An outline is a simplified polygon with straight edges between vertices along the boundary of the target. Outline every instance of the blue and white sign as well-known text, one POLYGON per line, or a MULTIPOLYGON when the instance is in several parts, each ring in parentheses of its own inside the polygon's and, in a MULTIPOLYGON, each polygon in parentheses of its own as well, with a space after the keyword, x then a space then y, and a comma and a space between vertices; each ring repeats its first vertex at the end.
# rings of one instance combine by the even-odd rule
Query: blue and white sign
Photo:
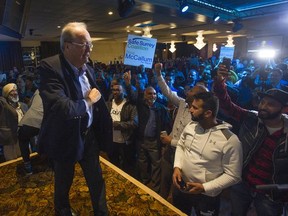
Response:
POLYGON ((124 64, 129 65, 137 66, 144 65, 145 68, 152 68, 153 61, 157 42, 157 39, 152 38, 148 38, 135 35, 128 35, 128 38, 127 42, 125 55, 124 60, 124 64))
POLYGON ((228 58, 230 58, 232 60, 234 56, 234 47, 229 47, 221 46, 219 59, 223 59, 223 57, 228 58))

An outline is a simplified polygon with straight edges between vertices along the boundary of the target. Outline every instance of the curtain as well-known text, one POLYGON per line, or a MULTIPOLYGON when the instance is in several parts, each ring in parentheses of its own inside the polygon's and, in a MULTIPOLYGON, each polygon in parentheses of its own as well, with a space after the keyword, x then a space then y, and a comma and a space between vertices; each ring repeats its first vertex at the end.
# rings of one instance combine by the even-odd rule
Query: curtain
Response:
POLYGON ((24 67, 23 60, 21 45, 21 42, 10 42, 0 41, 0 70, 3 71, 8 71, 12 69, 15 65, 18 69, 18 70, 23 68, 24 67))

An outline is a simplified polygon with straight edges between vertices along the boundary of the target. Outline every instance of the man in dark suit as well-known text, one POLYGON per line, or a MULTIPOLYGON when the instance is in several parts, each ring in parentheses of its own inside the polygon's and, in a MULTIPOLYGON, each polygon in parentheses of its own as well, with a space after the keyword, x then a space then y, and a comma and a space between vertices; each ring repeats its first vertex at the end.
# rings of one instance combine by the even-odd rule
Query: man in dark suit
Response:
POLYGON ((104 100, 97 88, 93 69, 86 64, 93 46, 91 42, 91 38, 84 23, 73 22, 66 25, 63 29, 61 35, 60 42, 62 53, 58 55, 45 59, 41 62, 39 70, 40 74, 40 95, 43 101, 44 115, 39 137, 39 152, 47 155, 52 161, 55 174, 54 199, 55 211, 56 215, 74 215, 69 202, 69 191, 73 181, 75 163, 78 162, 82 168, 89 190, 94 211, 94 215, 108 215, 106 200, 105 186, 99 162, 99 155, 100 145, 109 145, 112 141, 112 121, 104 100))

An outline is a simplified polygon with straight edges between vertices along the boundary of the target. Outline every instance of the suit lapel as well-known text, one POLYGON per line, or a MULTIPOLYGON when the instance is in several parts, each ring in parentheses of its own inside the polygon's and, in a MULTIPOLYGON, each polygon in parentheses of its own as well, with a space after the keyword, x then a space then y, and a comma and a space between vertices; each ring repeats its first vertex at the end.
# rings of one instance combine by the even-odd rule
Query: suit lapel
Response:
POLYGON ((81 85, 78 78, 69 64, 66 60, 63 55, 60 55, 60 60, 62 68, 65 83, 69 86, 68 89, 70 90, 70 94, 73 97, 71 98, 79 99, 83 98, 83 94, 81 89, 81 85), (74 90, 75 91, 71 91, 73 88, 74 90))

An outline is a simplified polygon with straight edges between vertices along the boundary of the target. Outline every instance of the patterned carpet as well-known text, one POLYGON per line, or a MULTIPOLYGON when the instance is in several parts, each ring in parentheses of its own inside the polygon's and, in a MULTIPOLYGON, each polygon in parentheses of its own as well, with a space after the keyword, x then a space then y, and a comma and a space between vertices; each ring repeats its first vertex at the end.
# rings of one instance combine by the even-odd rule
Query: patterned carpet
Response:
MULTIPOLYGON (((35 174, 28 176, 24 175, 21 161, 16 161, 7 165, 0 166, 0 216, 24 216, 29 215, 38 216, 50 216, 54 215, 53 198, 53 173, 49 167, 45 165, 38 156, 34 156, 32 163, 35 170, 35 174)), ((142 184, 115 167, 103 158, 101 158, 101 164, 106 184, 108 209, 111 216, 117 215, 122 216, 143 216, 155 216, 159 215, 168 216, 185 215, 163 199, 158 195, 142 184)), ((81 170, 80 166, 76 164, 75 178, 70 193, 71 206, 79 215, 86 216, 93 215, 87 186, 81 170)))

